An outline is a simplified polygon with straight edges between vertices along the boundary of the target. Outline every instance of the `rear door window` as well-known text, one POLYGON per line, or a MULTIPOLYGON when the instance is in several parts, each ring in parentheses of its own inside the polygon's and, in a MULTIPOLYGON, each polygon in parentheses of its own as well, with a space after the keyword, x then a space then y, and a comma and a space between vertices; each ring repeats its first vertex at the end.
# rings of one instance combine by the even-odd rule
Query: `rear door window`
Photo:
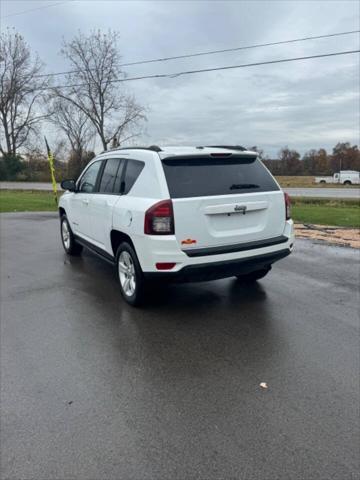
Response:
POLYGON ((262 163, 257 158, 251 157, 233 156, 230 158, 222 158, 202 157, 177 157, 165 159, 162 162, 171 198, 180 198, 221 195, 230 195, 257 192, 277 191, 279 188, 274 180, 262 163))
POLYGON ((139 176, 141 172, 144 167, 144 162, 129 159, 126 166, 124 180, 124 194, 128 194, 131 189, 139 176))
POLYGON ((120 159, 121 164, 120 165, 118 171, 117 170, 114 186, 114 193, 121 194, 123 193, 123 188, 122 186, 124 178, 123 179, 125 164, 126 166, 126 159, 120 159))
POLYGON ((119 194, 120 190, 115 190, 114 186, 119 174, 121 177, 122 169, 122 165, 123 161, 119 159, 114 159, 112 158, 107 160, 105 165, 100 183, 99 190, 100 193, 112 193, 114 192, 119 194))

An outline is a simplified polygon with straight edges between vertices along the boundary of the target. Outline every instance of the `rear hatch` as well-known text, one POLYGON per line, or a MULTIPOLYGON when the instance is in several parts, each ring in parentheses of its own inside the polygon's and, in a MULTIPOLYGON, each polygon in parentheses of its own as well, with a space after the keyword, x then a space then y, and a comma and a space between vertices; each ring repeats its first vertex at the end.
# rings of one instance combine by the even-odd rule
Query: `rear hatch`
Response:
POLYGON ((269 172, 256 156, 229 153, 221 154, 214 153, 209 155, 183 156, 168 157, 162 160, 163 167, 174 209, 175 235, 181 249, 184 250, 232 245, 276 238, 282 235, 285 225, 285 206, 283 193, 269 172))

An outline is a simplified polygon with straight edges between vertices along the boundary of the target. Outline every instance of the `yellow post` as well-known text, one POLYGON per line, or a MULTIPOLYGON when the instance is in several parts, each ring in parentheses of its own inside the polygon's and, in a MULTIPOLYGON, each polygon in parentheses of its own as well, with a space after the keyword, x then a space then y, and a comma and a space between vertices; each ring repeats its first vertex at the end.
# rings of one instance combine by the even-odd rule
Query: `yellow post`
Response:
POLYGON ((50 171, 53 189, 54 194, 54 198, 56 205, 58 205, 57 188, 57 186, 55 176, 54 159, 48 144, 46 137, 44 137, 46 145, 48 158, 50 171))

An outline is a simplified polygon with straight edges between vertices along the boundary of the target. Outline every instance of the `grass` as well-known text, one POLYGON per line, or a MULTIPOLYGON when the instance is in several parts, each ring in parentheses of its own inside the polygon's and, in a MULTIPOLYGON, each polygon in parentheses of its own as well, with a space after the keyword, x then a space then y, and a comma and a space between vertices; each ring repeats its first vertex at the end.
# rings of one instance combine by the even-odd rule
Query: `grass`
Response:
POLYGON ((304 197, 292 197, 292 216, 295 222, 335 226, 339 226, 360 228, 360 204, 358 200, 348 199, 350 200, 340 199, 333 199, 335 200, 304 197))
MULTIPOLYGON (((358 200, 354 199, 331 199, 300 197, 292 197, 292 214, 293 218, 296 222, 338 226, 355 227, 360 228, 360 204, 358 200)), ((0 212, 48 211, 57 211, 52 192, 35 191, 0 190, 0 212)))
POLYGON ((56 211, 57 207, 54 200, 54 192, 18 190, 0 190, 0 212, 14 212, 37 211, 56 211))
POLYGON ((315 176, 275 176, 281 187, 305 188, 309 188, 313 187, 318 188, 355 188, 360 186, 354 185, 347 186, 339 184, 319 184, 315 183, 315 176))

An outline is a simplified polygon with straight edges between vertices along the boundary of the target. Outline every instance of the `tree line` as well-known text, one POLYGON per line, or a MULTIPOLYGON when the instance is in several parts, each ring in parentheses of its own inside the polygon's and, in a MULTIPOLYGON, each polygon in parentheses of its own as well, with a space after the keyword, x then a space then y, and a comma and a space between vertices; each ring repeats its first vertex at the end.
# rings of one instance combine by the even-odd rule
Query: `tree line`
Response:
MULTIPOLYGON (((138 137, 146 120, 145 108, 141 106, 121 81, 125 79, 125 74, 121 68, 121 59, 119 47, 119 33, 111 30, 106 32, 94 31, 87 35, 80 32, 70 41, 63 41, 60 54, 67 63, 67 70, 60 79, 53 80, 52 76, 44 73, 44 64, 37 55, 32 54, 29 46, 21 35, 14 30, 9 29, 0 34, 0 152, 3 156, 0 171, 1 176, 31 176, 33 171, 39 171, 39 165, 29 167, 21 158, 25 154, 31 164, 41 160, 41 154, 35 162, 36 153, 42 150, 43 132, 52 125, 57 133, 57 148, 67 149, 70 167, 78 171, 93 155, 89 146, 95 142, 100 143, 104 151, 138 137)), ((58 164, 57 168, 65 168, 58 164)))
MULTIPOLYGON (((332 149, 332 153, 327 153, 325 149, 310 150, 302 156, 295 150, 285 147, 280 150, 276 159, 271 159, 265 156, 263 150, 255 146, 249 149, 257 151, 266 167, 276 176, 331 175, 341 170, 355 170, 360 171, 360 152, 357 146, 346 143, 339 143, 332 149)), ((0 163, 0 180, 41 181, 50 181, 48 161, 44 151, 36 150, 23 157, 19 156, 13 157, 5 156, 0 163)), ((56 177, 59 181, 65 178, 77 178, 86 165, 96 154, 90 150, 84 150, 79 157, 76 149, 67 150, 64 141, 57 143, 54 153, 56 177)))
MULTIPOLYGON (((312 149, 308 151, 302 156, 296 150, 292 150, 287 147, 282 148, 279 152, 277 159, 270 159, 264 156, 263 151, 260 150, 259 153, 264 163, 272 174, 279 176, 287 175, 291 176, 296 175, 331 175, 342 170, 353 170, 360 171, 360 151, 357 145, 352 145, 347 142, 343 143, 337 143, 329 154, 324 148, 317 149, 312 149)), ((252 147, 257 151, 257 147, 252 147)))
MULTIPOLYGON (((145 109, 126 88, 123 81, 127 77, 121 68, 118 32, 110 30, 106 32, 93 31, 86 35, 80 32, 69 41, 63 41, 60 53, 67 65, 66 72, 54 81, 52 76, 44 72, 45 65, 38 56, 32 53, 24 38, 16 30, 9 29, 0 34, 0 152, 2 156, 0 163, 0 180, 18 180, 49 181, 49 173, 42 135, 52 127, 56 133, 56 140, 53 146, 57 178, 77 177, 83 168, 95 155, 93 151, 96 142, 105 150, 122 145, 126 141, 133 140, 141 134, 146 117, 145 109)), ((285 147, 281 149, 276 159, 271 159, 259 148, 253 147, 273 174, 278 175, 330 175, 341 169, 360 170, 360 156, 358 146, 347 143, 338 143, 329 154, 323 149, 307 151, 302 157, 298 151, 285 147)))

